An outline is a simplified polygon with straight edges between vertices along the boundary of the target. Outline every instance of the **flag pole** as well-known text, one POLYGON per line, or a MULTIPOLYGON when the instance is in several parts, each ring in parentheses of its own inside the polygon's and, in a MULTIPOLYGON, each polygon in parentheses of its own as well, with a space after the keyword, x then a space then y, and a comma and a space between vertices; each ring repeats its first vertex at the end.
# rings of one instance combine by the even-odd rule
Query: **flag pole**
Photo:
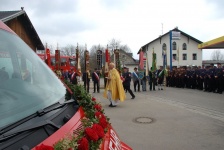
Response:
POLYGON ((170 32, 170 69, 172 72, 172 29, 170 32))
POLYGON ((148 51, 148 49, 147 47, 146 54, 146 71, 145 75, 146 79, 146 90, 147 88, 147 80, 148 78, 146 77, 150 75, 148 73, 149 71, 148 58, 148 53, 147 55, 148 51))

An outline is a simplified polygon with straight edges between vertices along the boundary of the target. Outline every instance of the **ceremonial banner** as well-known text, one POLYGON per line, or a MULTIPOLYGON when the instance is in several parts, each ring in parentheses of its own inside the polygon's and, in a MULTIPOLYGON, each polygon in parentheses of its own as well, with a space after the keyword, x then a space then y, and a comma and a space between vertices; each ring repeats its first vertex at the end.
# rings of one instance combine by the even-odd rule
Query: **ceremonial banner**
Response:
POLYGON ((109 69, 109 65, 108 67, 109 63, 109 53, 107 48, 105 52, 105 59, 106 57, 105 61, 106 59, 105 64, 105 73, 108 73, 109 69))
POLYGON ((143 58, 144 52, 143 54, 142 48, 139 55, 139 66, 142 71, 144 68, 144 62, 143 58))
POLYGON ((76 52, 76 63, 77 61, 76 66, 78 76, 81 76, 81 71, 80 58, 78 46, 77 45, 76 52))
POLYGON ((56 64, 55 68, 56 70, 60 70, 61 66, 60 52, 60 50, 55 50, 55 64, 56 64))
POLYGON ((154 53, 154 49, 153 48, 152 59, 152 71, 156 71, 156 53, 154 53))
POLYGON ((50 52, 50 51, 47 47, 46 52, 46 58, 47 62, 46 62, 49 67, 51 63, 50 52))
POLYGON ((145 68, 146 72, 146 76, 150 75, 148 74, 149 70, 148 60, 147 51, 146 54, 146 70, 145 68))
POLYGON ((89 70, 90 69, 89 60, 90 56, 89 58, 89 51, 87 50, 85 50, 85 70, 89 70))

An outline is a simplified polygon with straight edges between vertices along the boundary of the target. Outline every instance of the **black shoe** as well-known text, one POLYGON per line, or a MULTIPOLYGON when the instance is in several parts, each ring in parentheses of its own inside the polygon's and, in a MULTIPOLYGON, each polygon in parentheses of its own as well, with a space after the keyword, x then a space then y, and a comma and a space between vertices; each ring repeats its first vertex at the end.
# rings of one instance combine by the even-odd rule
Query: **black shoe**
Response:
POLYGON ((112 106, 112 102, 109 106, 110 108, 112 106))
POLYGON ((163 88, 160 89, 163 90, 163 88))
POLYGON ((134 96, 130 99, 135 99, 135 96, 134 96))
POLYGON ((109 105, 109 107, 116 107, 116 105, 111 105, 113 104, 109 105))

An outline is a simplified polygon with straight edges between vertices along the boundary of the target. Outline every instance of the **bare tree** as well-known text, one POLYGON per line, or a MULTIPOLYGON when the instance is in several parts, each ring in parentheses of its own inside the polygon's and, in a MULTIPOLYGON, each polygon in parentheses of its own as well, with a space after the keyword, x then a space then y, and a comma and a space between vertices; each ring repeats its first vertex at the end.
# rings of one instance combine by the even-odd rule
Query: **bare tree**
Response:
POLYGON ((120 48, 120 45, 121 41, 120 40, 116 40, 114 37, 113 39, 109 40, 108 47, 110 49, 114 49, 112 50, 120 48))
POLYGON ((127 45, 122 45, 121 44, 120 49, 126 52, 127 53, 131 53, 131 50, 129 46, 127 45))
POLYGON ((76 46, 72 45, 67 45, 66 47, 62 47, 61 49, 61 53, 62 53, 66 56, 75 56, 75 52, 76 46))
POLYGON ((109 40, 108 47, 108 48, 113 50, 116 49, 120 49, 126 52, 126 53, 130 53, 131 51, 131 50, 128 45, 122 45, 120 40, 117 40, 113 38, 114 39, 109 40))
POLYGON ((223 60, 224 60, 224 53, 223 55, 219 49, 218 50, 214 50, 211 55, 211 59, 214 60, 218 60, 216 61, 223 60))

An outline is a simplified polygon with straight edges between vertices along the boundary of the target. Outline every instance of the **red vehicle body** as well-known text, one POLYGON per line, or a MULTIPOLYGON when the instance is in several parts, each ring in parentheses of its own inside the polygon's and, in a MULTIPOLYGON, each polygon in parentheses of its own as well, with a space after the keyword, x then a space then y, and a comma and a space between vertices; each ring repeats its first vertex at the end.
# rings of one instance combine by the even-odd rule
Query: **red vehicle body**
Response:
MULTIPOLYGON (((75 70, 76 68, 75 69, 76 62, 75 57, 71 56, 60 56, 60 64, 59 66, 60 70, 67 71, 65 70, 69 71, 73 69, 75 70)), ((46 62, 46 63, 53 71, 57 69, 55 55, 50 55, 50 58, 45 58, 48 57, 44 54, 37 54, 42 60, 46 62)))
MULTIPOLYGON (((55 75, 36 55, 10 28, 0 21, 0 54, 7 54, 7 57, 0 57, 0 93, 1 97, 0 114, 0 150, 25 149, 31 149, 36 150, 39 145, 44 144, 52 147, 55 143, 64 138, 70 133, 74 133, 82 123, 81 121, 85 116, 83 109, 74 103, 73 98, 69 101, 65 101, 65 92, 68 87, 63 84, 55 75)), ((109 126, 108 131, 105 135, 99 149, 102 150, 133 150, 120 140, 117 134, 110 124, 109 126)), ((69 58, 64 56, 65 60, 69 60, 69 58)), ((62 66, 65 70, 67 66, 62 66)), ((65 65, 67 65, 67 61, 65 61, 65 65)))
MULTIPOLYGON (((51 136, 39 144, 39 145, 43 144, 46 145, 54 145, 55 143, 55 141, 59 141, 63 136, 67 136, 65 134, 72 133, 81 126, 81 120, 84 116, 85 117, 83 110, 80 108, 76 113, 67 123, 51 136)), ((121 141, 112 126, 109 126, 109 129, 101 145, 100 150, 132 150, 130 147, 121 141)), ((36 150, 35 146, 32 150, 36 150)))

